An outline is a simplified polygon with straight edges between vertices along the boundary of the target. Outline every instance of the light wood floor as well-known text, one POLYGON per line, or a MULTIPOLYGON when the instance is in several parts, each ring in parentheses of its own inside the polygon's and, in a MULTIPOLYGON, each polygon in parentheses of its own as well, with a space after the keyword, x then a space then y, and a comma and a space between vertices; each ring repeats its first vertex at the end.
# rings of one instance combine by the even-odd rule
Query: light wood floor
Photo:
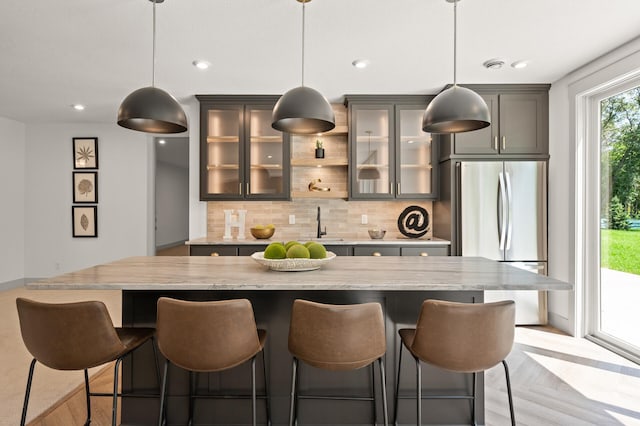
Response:
MULTIPOLYGON (((507 359, 510 368, 517 424, 523 426, 640 425, 640 367, 584 339, 575 339, 547 327, 518 327, 516 333, 516 343, 512 352, 507 359)), ((486 424, 491 426, 510 425, 503 369, 499 366, 488 371, 486 377, 486 424)), ((78 393, 32 424, 36 426, 64 425, 69 426, 83 425, 84 413, 84 397, 81 387, 78 393)), ((93 425, 109 425, 110 398, 93 398, 92 406, 95 411, 93 425)), ((108 369, 96 376, 95 380, 108 391, 112 378, 112 370, 108 369)))

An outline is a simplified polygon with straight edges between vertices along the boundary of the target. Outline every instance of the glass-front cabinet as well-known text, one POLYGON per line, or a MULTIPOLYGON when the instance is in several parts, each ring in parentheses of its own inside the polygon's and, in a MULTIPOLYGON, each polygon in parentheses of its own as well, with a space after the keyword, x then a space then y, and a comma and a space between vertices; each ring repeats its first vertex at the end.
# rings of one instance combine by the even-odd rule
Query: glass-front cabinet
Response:
POLYGON ((391 96, 347 95, 345 102, 348 107, 349 118, 350 160, 350 198, 368 200, 397 198, 418 199, 436 199, 436 181, 437 154, 430 134, 422 131, 422 117, 427 104, 432 97, 422 96, 391 96))
POLYGON ((271 126, 272 109, 278 98, 277 96, 231 96, 197 95, 201 109, 200 192, 200 200, 236 200, 243 199, 288 200, 290 195, 289 184, 289 171, 290 153, 289 135, 275 130, 271 126))

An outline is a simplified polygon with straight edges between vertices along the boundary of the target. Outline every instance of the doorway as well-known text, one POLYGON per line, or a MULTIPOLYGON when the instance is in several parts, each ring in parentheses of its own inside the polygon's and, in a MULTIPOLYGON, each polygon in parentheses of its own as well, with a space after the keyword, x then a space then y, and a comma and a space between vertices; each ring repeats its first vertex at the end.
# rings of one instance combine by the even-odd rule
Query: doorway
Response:
POLYGON ((188 250, 184 243, 188 240, 189 232, 189 140, 185 137, 155 137, 154 141, 155 153, 155 255, 188 255, 188 250))
POLYGON ((640 303, 640 81, 636 80, 607 90, 593 97, 591 111, 593 121, 598 123, 597 138, 598 156, 599 188, 591 188, 599 194, 597 232, 590 235, 598 235, 597 271, 592 275, 589 307, 591 336, 613 349, 640 360, 640 311, 638 307, 640 303))

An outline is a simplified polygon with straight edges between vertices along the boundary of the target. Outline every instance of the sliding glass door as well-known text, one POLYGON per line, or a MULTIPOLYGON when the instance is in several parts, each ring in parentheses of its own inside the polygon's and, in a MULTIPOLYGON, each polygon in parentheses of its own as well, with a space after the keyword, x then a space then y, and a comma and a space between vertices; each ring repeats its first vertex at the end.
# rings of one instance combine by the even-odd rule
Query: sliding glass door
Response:
MULTIPOLYGON (((599 226, 599 241, 586 241, 595 247, 599 247, 599 266, 591 278, 592 282, 589 307, 591 335, 611 346, 640 357, 640 84, 637 82, 610 90, 594 99, 592 113, 598 115, 599 167, 599 188, 591 188, 594 192, 599 190, 599 223, 595 226, 599 226)), ((595 237, 598 233, 591 232, 595 237)))

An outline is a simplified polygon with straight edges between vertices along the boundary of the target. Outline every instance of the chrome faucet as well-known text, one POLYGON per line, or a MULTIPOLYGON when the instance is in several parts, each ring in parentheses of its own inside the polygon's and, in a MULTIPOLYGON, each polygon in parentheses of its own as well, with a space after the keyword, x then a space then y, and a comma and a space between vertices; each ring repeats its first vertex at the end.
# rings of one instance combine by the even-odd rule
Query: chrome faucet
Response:
POLYGON ((317 208, 317 238, 321 238, 322 236, 327 234, 326 229, 326 225, 324 231, 322 231, 321 226, 321 210, 319 205, 317 208))

